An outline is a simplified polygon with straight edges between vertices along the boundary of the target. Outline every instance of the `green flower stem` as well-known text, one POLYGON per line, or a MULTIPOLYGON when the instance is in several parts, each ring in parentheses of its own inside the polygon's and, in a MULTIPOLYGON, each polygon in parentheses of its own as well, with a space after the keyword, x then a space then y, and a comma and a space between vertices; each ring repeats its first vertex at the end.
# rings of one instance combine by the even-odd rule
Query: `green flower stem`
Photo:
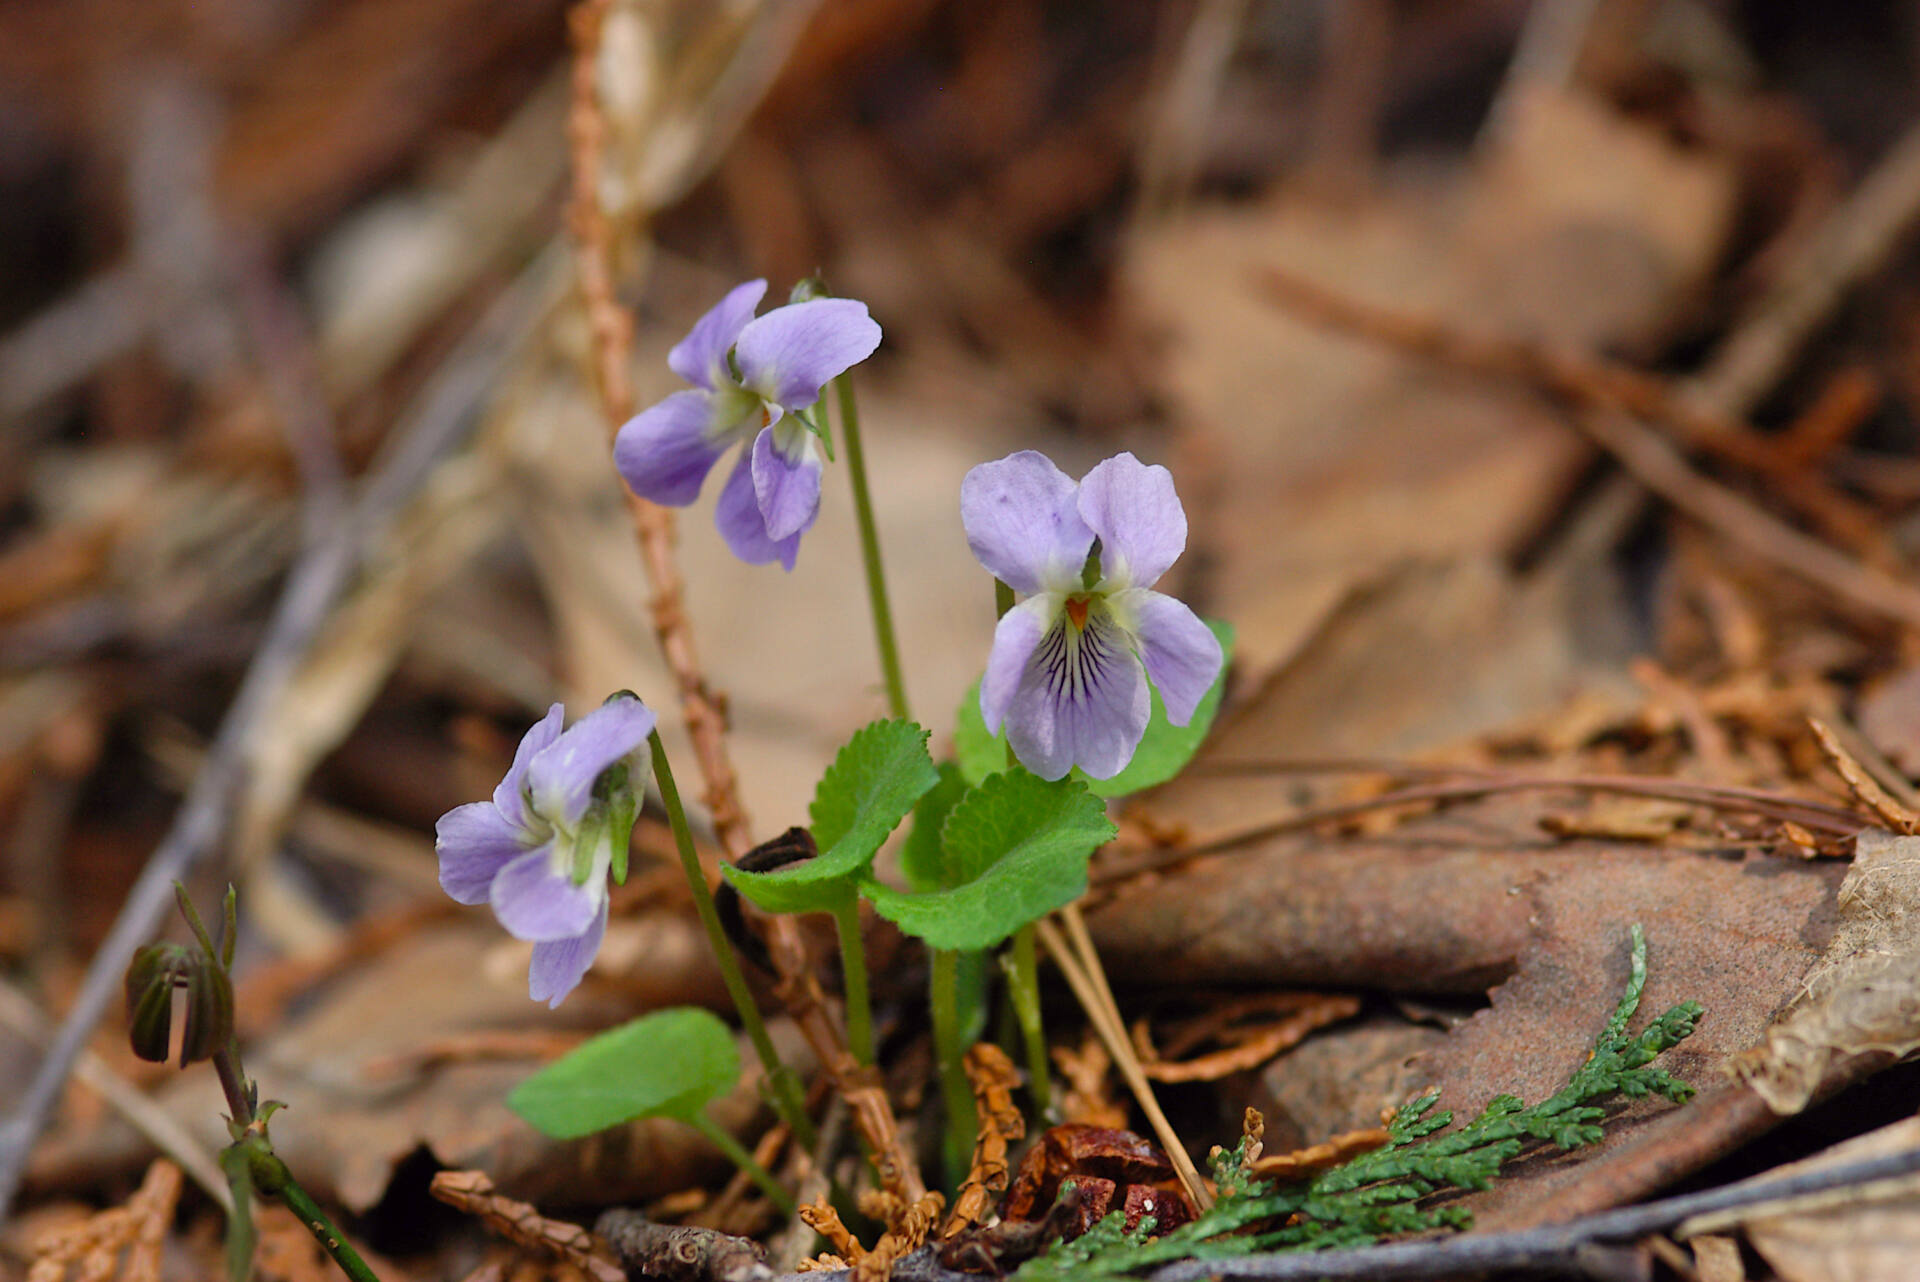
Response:
POLYGON ((970 1168, 977 1126, 972 1090, 965 1075, 959 1011, 958 976, 959 952, 934 948, 931 953, 930 1002, 933 1034, 946 1114, 944 1161, 948 1186, 956 1185, 970 1168))
POLYGON ((872 617, 880 660, 892 717, 910 721, 901 662, 895 635, 866 470, 851 375, 847 373, 834 380, 841 430, 857 517, 872 617))
POLYGON ((1027 1054, 1030 1093, 1036 1112, 1044 1117, 1051 1113, 1051 1092, 1048 1053, 1041 1013, 1034 924, 1028 923, 1017 930, 1002 959, 1016 1016, 1020 1025, 1027 1054))
MULTIPOLYGON (((1016 1014, 1021 1027, 1027 1055, 1031 1095, 1037 1112, 1045 1117, 1051 1110, 1050 1069, 1040 1006, 1035 926, 1030 922, 1017 931, 1003 961, 1016 1014)), ((996 618, 1002 618, 1015 605, 1013 588, 995 578, 996 618)), ((1009 768, 1018 765, 1010 744, 1007 751, 1009 768)))
POLYGON ((681 861, 700 917, 714 951, 725 984, 766 1073, 772 1102, 798 1142, 811 1149, 817 1138, 797 1076, 780 1059, 726 937, 693 844, 690 827, 657 729, 649 738, 654 773, 668 815, 681 861))
POLYGON ((717 1147, 768 1196, 787 1218, 792 1218, 797 1212, 795 1201, 783 1186, 728 1132, 703 1112, 696 1112, 684 1119, 717 1147))
POLYGON ((352 1282, 380 1282, 377 1276, 353 1247, 289 1173, 284 1187, 274 1193, 301 1221, 316 1240, 352 1282))
POLYGON ((875 1051, 867 968, 865 961, 857 896, 850 892, 833 913, 843 964, 849 1050, 862 1066, 875 1063, 875 1051))

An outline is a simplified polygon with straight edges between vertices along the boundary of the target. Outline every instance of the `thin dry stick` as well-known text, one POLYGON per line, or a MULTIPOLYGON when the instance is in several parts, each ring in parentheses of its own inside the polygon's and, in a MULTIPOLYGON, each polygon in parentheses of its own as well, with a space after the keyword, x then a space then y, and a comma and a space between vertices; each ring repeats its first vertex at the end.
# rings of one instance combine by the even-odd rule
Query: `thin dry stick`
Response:
MULTIPOLYGON (((601 29, 611 0, 582 0, 569 15, 574 51, 568 129, 573 177, 568 219, 575 250, 579 286, 590 328, 593 372, 610 436, 632 415, 635 397, 628 372, 633 322, 614 294, 613 229, 600 205, 598 185, 606 132, 595 83, 601 29)), ((709 689, 700 666, 674 548, 673 514, 623 488, 653 593, 649 611, 655 633, 678 688, 682 713, 704 785, 703 797, 722 848, 736 861, 754 846, 727 747, 724 700, 709 689)), ((776 915, 767 920, 769 951, 779 979, 776 992, 852 1109, 855 1122, 874 1157, 883 1186, 913 1205, 925 1191, 917 1169, 904 1150, 890 1104, 875 1074, 863 1072, 846 1049, 844 1033, 830 1013, 793 918, 776 915)))
POLYGON ((1077 997, 1167 1152, 1187 1194, 1202 1211, 1212 1205, 1212 1199, 1179 1138, 1157 1103, 1150 1084, 1143 1075, 1116 1008, 1111 1005, 1111 993, 1103 995, 1057 927, 1049 919, 1037 922, 1037 934, 1077 997))
POLYGON ((1809 716, 1808 723, 1820 747, 1835 770, 1860 802, 1877 816, 1893 831, 1910 836, 1920 832, 1920 815, 1890 795, 1862 766, 1843 745, 1833 729, 1817 717, 1809 716))
POLYGON ((1689 466, 1681 454, 1656 433, 1621 412, 1594 411, 1577 417, 1582 430, 1611 454, 1640 483, 1675 507, 1772 565, 1869 612, 1920 630, 1920 588, 1843 554, 1775 518, 1735 492, 1704 477, 1689 466))

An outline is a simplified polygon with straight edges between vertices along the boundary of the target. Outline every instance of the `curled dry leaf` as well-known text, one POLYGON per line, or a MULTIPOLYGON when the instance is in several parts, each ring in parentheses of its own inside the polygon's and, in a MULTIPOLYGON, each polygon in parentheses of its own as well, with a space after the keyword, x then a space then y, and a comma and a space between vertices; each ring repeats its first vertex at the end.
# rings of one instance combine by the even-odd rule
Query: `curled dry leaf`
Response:
POLYGON ((1763 1044, 1737 1057, 1729 1067, 1778 1113, 1793 1114, 1804 1108, 1832 1069, 1853 1056, 1876 1053, 1898 1058, 1920 1045, 1920 839, 1869 829, 1858 836, 1854 862, 1838 892, 1839 922, 1826 949, 1805 976, 1800 993, 1786 1013, 1767 1030, 1763 1044))
POLYGON ((1113 1210, 1124 1210, 1129 1228, 1151 1214, 1162 1232, 1191 1220, 1197 1214, 1164 1151, 1135 1132, 1078 1125, 1063 1125, 1050 1128, 1023 1158, 1002 1212, 1007 1220, 1040 1221, 1056 1203, 1063 1182, 1071 1180, 1080 1192, 1076 1221, 1064 1227, 1065 1237, 1077 1237, 1113 1210))

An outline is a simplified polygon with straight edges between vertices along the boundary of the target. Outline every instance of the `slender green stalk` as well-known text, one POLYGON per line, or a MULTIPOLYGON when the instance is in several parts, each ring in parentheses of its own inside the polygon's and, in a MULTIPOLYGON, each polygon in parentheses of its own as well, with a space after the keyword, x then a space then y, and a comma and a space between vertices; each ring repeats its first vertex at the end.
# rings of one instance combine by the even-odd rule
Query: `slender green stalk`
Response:
MULTIPOLYGON (((1018 930, 1002 959, 1027 1054, 1031 1095, 1037 1112, 1045 1117, 1051 1110, 1050 1068, 1040 1007, 1035 926, 1031 922, 1018 930)), ((1010 586, 995 578, 996 618, 1002 618, 1014 606, 1014 591, 1010 586)), ((1017 764, 1010 743, 1007 754, 1009 768, 1017 764)))
POLYGON ((342 1233, 334 1226, 319 1207, 289 1173, 284 1186, 273 1192, 301 1221, 316 1240, 352 1282, 380 1282, 377 1276, 342 1233))
POLYGON ((860 1065, 871 1065, 875 1059, 873 1023, 857 896, 850 891, 832 912, 842 956, 849 1050, 860 1065))
POLYGON ((956 1186, 970 1168, 977 1127, 976 1113, 971 1089, 963 1065, 965 1049, 960 1029, 958 981, 959 954, 953 950, 933 949, 931 955, 930 1002, 933 1034, 946 1114, 946 1125, 943 1157, 948 1186, 956 1186))
POLYGON ((869 598, 879 657, 892 716, 904 720, 910 720, 900 657, 895 635, 869 487, 851 373, 847 373, 834 380, 841 428, 859 530, 869 598))
POLYGON ((726 937, 692 842, 690 827, 657 729, 649 738, 654 771, 696 907, 715 954, 725 985, 767 1075, 773 1105, 801 1145, 812 1148, 817 1135, 806 1110, 799 1080, 780 1059, 726 937))
POLYGON ((1016 1016, 1020 1025, 1027 1054, 1030 1093, 1036 1112, 1044 1117, 1051 1113, 1051 1092, 1048 1053, 1041 1013, 1034 924, 1028 923, 1017 931, 1002 959, 1016 1016))
POLYGON ((718 1148, 774 1202, 789 1219, 797 1213, 795 1201, 783 1186, 729 1133, 704 1113, 697 1112, 685 1119, 718 1148))

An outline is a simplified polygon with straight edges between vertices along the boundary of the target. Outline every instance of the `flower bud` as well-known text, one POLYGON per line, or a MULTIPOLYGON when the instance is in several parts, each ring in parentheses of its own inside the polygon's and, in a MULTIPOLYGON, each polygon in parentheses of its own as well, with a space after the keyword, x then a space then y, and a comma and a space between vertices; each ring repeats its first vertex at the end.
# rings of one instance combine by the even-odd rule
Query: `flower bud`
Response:
POLYGON ((173 995, 176 988, 185 989, 186 1005, 180 1066, 210 1058, 227 1044, 233 1032, 234 1000, 230 978, 216 960, 178 944, 162 943, 138 949, 126 973, 126 995, 129 1012, 131 1048, 138 1057, 155 1063, 167 1060, 171 1041, 173 995))

